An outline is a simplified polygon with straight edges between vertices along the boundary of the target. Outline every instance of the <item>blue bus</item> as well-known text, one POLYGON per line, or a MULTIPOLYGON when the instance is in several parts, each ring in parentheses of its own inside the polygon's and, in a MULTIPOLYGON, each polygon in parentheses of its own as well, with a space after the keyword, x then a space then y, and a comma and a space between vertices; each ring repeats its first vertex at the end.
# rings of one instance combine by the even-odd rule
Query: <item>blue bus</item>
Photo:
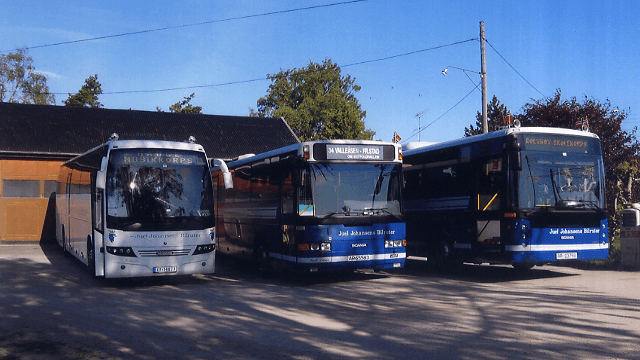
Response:
POLYGON ((407 226, 407 251, 410 256, 426 257, 434 266, 461 262, 510 264, 519 269, 529 269, 537 264, 565 260, 607 259, 609 246, 607 217, 604 190, 604 169, 599 138, 593 133, 567 129, 534 127, 528 128, 513 127, 488 133, 436 144, 407 144, 404 155, 405 211, 407 226))
POLYGON ((257 155, 247 155, 226 164, 233 180, 233 188, 225 189, 222 176, 225 169, 212 166, 212 177, 217 198, 217 248, 219 253, 252 260, 258 270, 265 271, 278 264, 299 272, 314 272, 332 270, 403 268, 406 255, 405 246, 405 225, 402 213, 402 148, 397 144, 369 141, 347 140, 325 140, 299 143, 257 155))

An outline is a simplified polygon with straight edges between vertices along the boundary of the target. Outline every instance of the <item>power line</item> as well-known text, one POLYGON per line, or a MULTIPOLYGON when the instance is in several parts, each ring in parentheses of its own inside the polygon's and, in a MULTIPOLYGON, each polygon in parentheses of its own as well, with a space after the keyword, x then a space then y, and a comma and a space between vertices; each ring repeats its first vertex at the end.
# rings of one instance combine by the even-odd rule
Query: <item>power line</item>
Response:
MULTIPOLYGON (((204 85, 199 85, 149 90, 130 90, 106 92, 101 93, 101 95, 126 94, 133 93, 143 93, 166 92, 170 91, 194 89, 212 87, 216 87, 240 84, 260 81, 269 80, 268 76, 263 78, 259 78, 244 80, 233 81, 224 83, 204 85)), ((348 64, 341 66, 341 68, 360 65, 368 63, 378 62, 392 59, 416 54, 428 51, 430 51, 461 44, 477 40, 476 38, 460 41, 409 52, 371 60, 367 60, 348 64)), ((49 93, 55 95, 64 95, 68 93, 49 93)), ((308 70, 312 72, 317 70, 308 70)))
POLYGON ((471 39, 465 40, 443 45, 433 47, 415 51, 386 57, 372 60, 368 60, 344 65, 341 67, 346 67, 359 65, 387 60, 400 57, 411 55, 419 53, 438 49, 461 44, 472 41, 478 40, 478 38, 473 38, 471 39))
POLYGON ((540 94, 541 96, 546 97, 543 93, 542 93, 525 78, 499 53, 487 39, 484 40, 490 45, 490 46, 509 66, 510 67, 530 86, 540 94))
MULTIPOLYGON (((160 28, 143 30, 118 34, 108 35, 90 38, 74 40, 56 43, 25 47, 28 49, 32 49, 57 46, 85 42, 128 36, 148 33, 168 30, 184 28, 231 21, 238 20, 282 14, 329 7, 367 1, 368 0, 349 0, 330 4, 318 5, 292 9, 275 11, 264 13, 234 17, 188 24, 185 24, 160 28)), ((4 53, 13 50, 6 50, 1 53, 4 53)))
MULTIPOLYGON (((259 78, 257 79, 246 80, 234 81, 225 83, 205 85, 200 85, 184 87, 179 87, 162 89, 148 90, 134 90, 122 91, 104 92, 99 95, 119 94, 140 93, 167 92, 171 91, 191 89, 223 86, 230 85, 247 83, 268 80, 268 78, 259 78)), ((60 95, 60 93, 53 93, 56 95, 60 95)))
POLYGON ((477 89, 479 85, 477 85, 460 100, 454 105, 441 115, 430 123, 418 129, 418 131, 411 136, 405 139, 402 143, 405 143, 412 138, 430 126, 443 117, 451 111, 461 103, 477 89))

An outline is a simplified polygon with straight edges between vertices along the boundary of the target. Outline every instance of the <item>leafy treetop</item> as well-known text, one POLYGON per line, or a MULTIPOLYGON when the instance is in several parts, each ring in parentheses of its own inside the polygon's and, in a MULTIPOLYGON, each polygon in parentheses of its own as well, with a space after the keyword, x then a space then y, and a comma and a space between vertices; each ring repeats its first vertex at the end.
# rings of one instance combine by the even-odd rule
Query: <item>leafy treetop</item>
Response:
POLYGON ((251 116, 268 117, 281 117, 285 119, 294 132, 301 141, 327 139, 359 139, 370 140, 376 132, 365 128, 364 119, 367 113, 362 110, 354 93, 361 89, 350 76, 342 77, 340 68, 328 58, 321 64, 310 62, 306 68, 298 69, 282 70, 277 74, 267 76, 273 82, 269 87, 268 94, 257 101, 258 109, 257 114, 251 109, 251 116))
POLYGON ((46 76, 36 71, 33 65, 33 59, 27 53, 27 49, 18 49, 14 52, 0 55, 0 102, 8 102, 30 104, 55 104, 55 96, 49 92, 46 76))

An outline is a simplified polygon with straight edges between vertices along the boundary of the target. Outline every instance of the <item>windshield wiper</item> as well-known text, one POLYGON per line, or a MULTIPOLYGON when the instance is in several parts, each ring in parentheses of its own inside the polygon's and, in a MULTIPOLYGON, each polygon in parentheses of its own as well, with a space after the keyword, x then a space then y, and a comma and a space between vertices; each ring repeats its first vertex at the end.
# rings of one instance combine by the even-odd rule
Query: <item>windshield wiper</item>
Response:
POLYGON ((564 203, 563 199, 561 198, 556 184, 553 175, 553 171, 552 169, 548 169, 550 170, 550 176, 553 192, 556 204, 557 207, 559 203, 564 203), (560 200, 560 201, 558 200, 559 198, 560 200))
POLYGON ((374 215, 377 213, 383 212, 388 214, 390 215, 394 215, 387 209, 389 208, 365 208, 363 211, 363 215, 374 215))
POLYGON ((533 195, 534 203, 534 207, 536 207, 537 198, 536 197, 536 186, 532 173, 531 167, 529 161, 528 155, 525 155, 526 163, 527 161, 527 166, 529 171, 530 177, 532 184, 533 195))
POLYGON ((327 215, 322 216, 322 218, 326 218, 331 217, 338 214, 341 214, 345 216, 349 216, 352 212, 351 208, 347 206, 342 207, 342 211, 336 211, 325 214, 327 215))

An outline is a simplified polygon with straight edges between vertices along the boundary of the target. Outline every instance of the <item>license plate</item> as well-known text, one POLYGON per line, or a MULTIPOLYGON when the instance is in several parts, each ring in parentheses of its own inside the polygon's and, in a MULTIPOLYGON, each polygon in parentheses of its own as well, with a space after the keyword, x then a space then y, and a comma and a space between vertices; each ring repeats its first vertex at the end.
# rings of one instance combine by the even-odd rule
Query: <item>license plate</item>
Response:
POLYGON ((578 255, 577 252, 569 252, 565 253, 556 253, 556 259, 559 260, 574 259, 578 259, 578 255))
POLYGON ((351 255, 348 257, 348 261, 365 261, 370 260, 370 255, 351 255))
POLYGON ((177 272, 177 267, 175 266, 167 266, 163 267, 154 267, 153 269, 153 273, 173 273, 177 272))

